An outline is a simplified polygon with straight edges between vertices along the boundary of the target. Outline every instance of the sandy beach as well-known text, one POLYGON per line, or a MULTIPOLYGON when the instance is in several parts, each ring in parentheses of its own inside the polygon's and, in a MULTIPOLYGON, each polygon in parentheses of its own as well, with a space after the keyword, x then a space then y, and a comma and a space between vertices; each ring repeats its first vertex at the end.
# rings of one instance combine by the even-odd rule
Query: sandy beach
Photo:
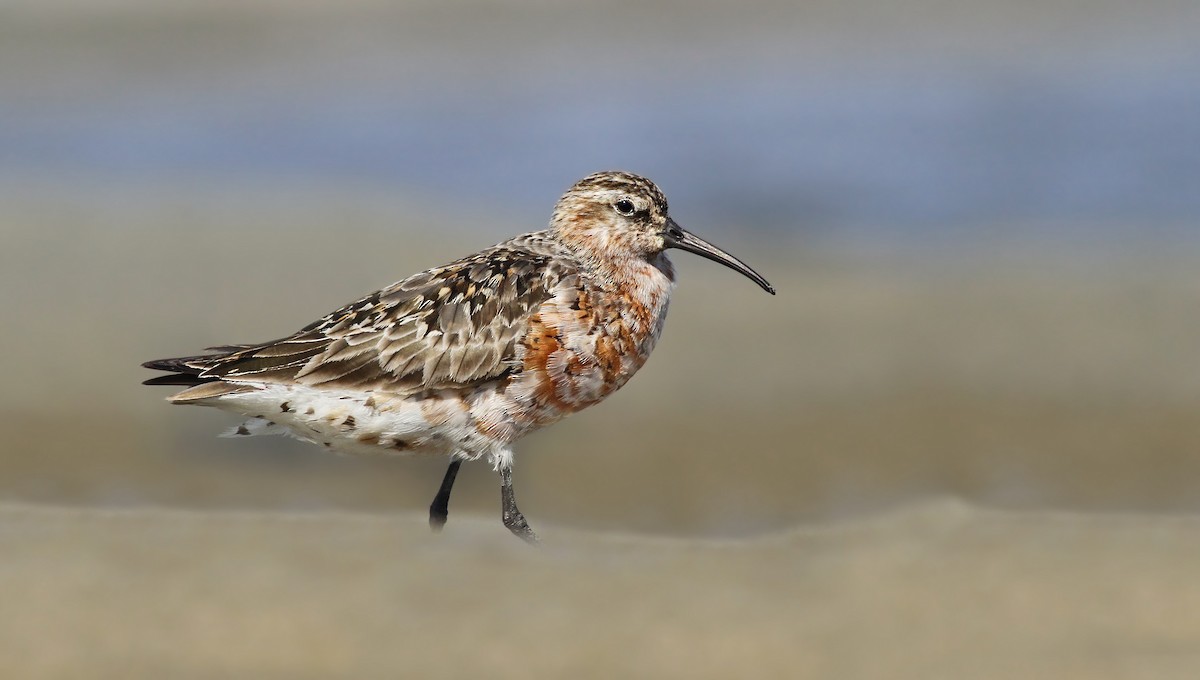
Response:
POLYGON ((6 677, 178 678, 483 677, 673 678, 786 677, 832 678, 1192 678, 1200 658, 1200 521, 1195 518, 984 511, 956 501, 931 501, 862 520, 727 541, 657 538, 543 527, 545 544, 538 550, 514 541, 496 522, 454 519, 443 535, 430 535, 422 517, 324 513, 195 512, 153 509, 106 511, 11 504, 0 505, 0 592, 0 673, 6 677))

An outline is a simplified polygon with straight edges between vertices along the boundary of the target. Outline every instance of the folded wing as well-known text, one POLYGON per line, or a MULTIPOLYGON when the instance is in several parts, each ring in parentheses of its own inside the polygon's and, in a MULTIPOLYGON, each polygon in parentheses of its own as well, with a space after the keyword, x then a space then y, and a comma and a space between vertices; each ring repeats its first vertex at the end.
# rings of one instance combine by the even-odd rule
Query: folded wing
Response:
POLYGON ((222 347, 223 353, 148 362, 145 366, 174 373, 147 381, 156 384, 205 384, 218 381, 233 386, 259 383, 294 383, 332 389, 382 389, 399 393, 472 385, 503 377, 520 367, 520 349, 530 318, 551 295, 562 274, 560 260, 519 248, 501 245, 449 265, 423 272, 343 307, 290 336, 260 345, 222 347))

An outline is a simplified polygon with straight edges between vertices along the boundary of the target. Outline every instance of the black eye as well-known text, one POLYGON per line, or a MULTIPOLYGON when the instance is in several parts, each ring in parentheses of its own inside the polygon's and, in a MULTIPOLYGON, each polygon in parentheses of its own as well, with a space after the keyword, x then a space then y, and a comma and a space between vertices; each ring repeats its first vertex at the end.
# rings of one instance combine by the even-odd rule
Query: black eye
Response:
POLYGON ((617 201, 614 205, 615 210, 620 214, 624 216, 630 216, 634 214, 635 210, 634 204, 629 199, 622 199, 617 201))

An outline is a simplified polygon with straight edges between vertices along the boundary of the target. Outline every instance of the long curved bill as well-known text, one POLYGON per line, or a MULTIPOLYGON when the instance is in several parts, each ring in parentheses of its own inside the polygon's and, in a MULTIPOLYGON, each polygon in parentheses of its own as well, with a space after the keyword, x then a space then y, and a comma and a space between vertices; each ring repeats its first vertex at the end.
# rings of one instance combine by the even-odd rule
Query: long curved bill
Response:
POLYGON ((683 229, 672 219, 668 218, 664 236, 665 248, 676 248, 687 251, 721 264, 741 273, 756 283, 770 294, 775 295, 775 289, 760 275, 750 267, 738 259, 711 244, 683 229))

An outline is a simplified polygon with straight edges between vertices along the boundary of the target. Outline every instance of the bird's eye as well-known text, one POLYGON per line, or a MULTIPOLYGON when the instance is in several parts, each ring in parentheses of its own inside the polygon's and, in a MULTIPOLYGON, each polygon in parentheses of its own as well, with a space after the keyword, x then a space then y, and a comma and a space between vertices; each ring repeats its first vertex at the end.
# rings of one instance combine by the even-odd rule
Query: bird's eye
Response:
POLYGON ((635 208, 633 202, 627 199, 619 199, 614 205, 614 209, 620 214, 624 216, 630 216, 634 214, 635 208))

